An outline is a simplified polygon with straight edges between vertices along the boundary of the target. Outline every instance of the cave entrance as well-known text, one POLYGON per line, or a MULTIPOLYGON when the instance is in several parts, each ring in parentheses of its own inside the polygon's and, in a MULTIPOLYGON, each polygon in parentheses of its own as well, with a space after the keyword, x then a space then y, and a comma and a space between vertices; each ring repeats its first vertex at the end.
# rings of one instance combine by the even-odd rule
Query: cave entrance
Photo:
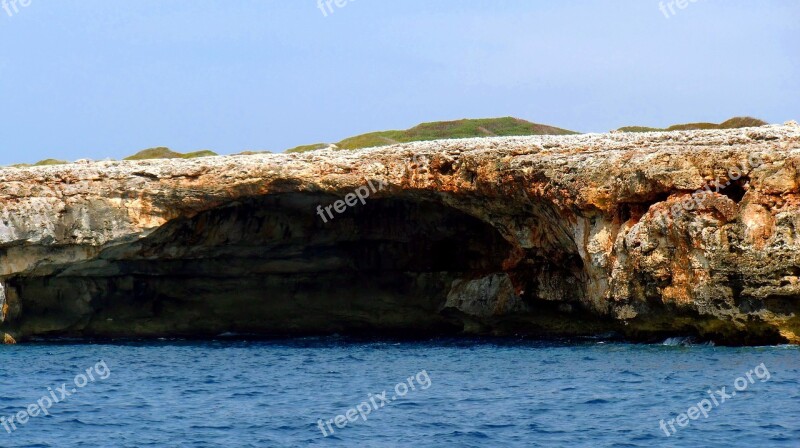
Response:
POLYGON ((223 333, 270 334, 353 333, 377 331, 381 333, 438 333, 463 330, 461 326, 441 314, 453 282, 486 277, 503 272, 503 264, 513 248, 494 227, 459 210, 431 201, 374 198, 324 222, 316 213, 317 207, 340 199, 332 196, 294 193, 247 199, 207 211, 190 218, 173 220, 138 242, 108 248, 96 259, 63 266, 57 274, 44 277, 17 277, 7 280, 7 287, 22 305, 19 322, 22 334, 73 334, 81 336, 166 335, 206 337, 223 333))

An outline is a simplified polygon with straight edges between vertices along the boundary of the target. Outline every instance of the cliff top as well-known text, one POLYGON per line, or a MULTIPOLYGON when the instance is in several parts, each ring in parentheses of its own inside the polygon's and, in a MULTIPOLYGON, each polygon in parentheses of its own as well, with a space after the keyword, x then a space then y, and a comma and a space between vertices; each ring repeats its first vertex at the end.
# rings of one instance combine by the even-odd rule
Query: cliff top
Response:
POLYGON ((302 153, 256 153, 245 155, 211 156, 187 159, 179 158, 113 161, 79 161, 71 164, 0 168, 0 180, 5 182, 29 178, 33 175, 45 176, 68 173, 79 178, 91 178, 95 172, 103 171, 106 176, 119 177, 136 175, 136 171, 146 168, 152 174, 160 173, 170 177, 186 176, 183 172, 201 169, 229 169, 241 172, 246 169, 269 166, 279 167, 288 165, 313 163, 330 165, 336 171, 347 172, 347 166, 363 165, 374 161, 405 160, 412 155, 441 153, 456 154, 486 151, 496 152, 497 156, 510 155, 518 156, 536 154, 542 156, 555 157, 613 151, 635 151, 641 153, 654 153, 662 150, 689 149, 696 151, 703 148, 719 149, 736 145, 745 145, 756 142, 780 141, 782 145, 800 143, 800 125, 791 120, 783 125, 769 125, 757 127, 729 129, 643 132, 634 133, 614 131, 607 133, 466 138, 423 141, 344 151, 333 149, 323 149, 302 153))

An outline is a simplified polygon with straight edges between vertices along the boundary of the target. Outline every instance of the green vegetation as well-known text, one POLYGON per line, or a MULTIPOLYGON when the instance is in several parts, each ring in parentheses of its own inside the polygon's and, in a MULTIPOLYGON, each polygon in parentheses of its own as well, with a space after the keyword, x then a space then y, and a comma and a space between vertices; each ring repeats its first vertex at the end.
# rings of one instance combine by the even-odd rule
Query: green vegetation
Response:
POLYGON ((669 126, 666 130, 670 131, 689 130, 702 130, 719 129, 719 125, 714 123, 699 122, 697 123, 692 123, 675 125, 669 126))
POLYGON ((203 157, 207 157, 218 156, 218 154, 210 150, 202 150, 198 151, 187 153, 181 155, 181 158, 186 159, 190 159, 203 157))
POLYGON ((720 129, 730 129, 746 127, 756 127, 761 126, 769 124, 768 123, 759 119, 754 118, 750 117, 735 117, 720 124, 720 129))
POLYGON ((177 158, 184 159, 189 159, 201 157, 216 156, 217 154, 209 150, 205 150, 188 153, 181 153, 173 151, 166 147, 157 147, 143 150, 130 157, 125 158, 124 160, 138 160, 161 159, 173 159, 177 158))
POLYGON ((10 165, 11 167, 18 168, 24 168, 38 166, 49 166, 58 165, 69 164, 69 162, 61 160, 53 159, 47 159, 39 161, 34 164, 23 163, 10 165))
MULTIPOLYGON (((144 150, 132 156, 126 158, 123 160, 136 160, 159 159, 164 158, 168 159, 172 158, 189 159, 211 156, 216 156, 217 154, 209 150, 198 151, 184 154, 173 151, 165 147, 158 147, 144 150)), ((38 166, 51 166, 56 165, 69 164, 70 162, 54 159, 47 159, 31 164, 24 163, 11 165, 11 167, 20 168, 24 168, 38 166)))
POLYGON ((316 150, 326 148, 330 145, 329 144, 323 143, 316 143, 318 144, 304 145, 300 146, 284 151, 287 153, 299 153, 316 150))
POLYGON ((667 128, 655 128, 639 126, 630 126, 617 129, 622 132, 647 132, 668 131, 691 130, 727 129, 749 127, 756 127, 765 125, 769 123, 750 117, 734 117, 720 124, 700 122, 701 123, 693 123, 674 125, 667 128))
POLYGON ((48 166, 57 165, 68 164, 69 162, 61 160, 53 159, 46 159, 35 163, 33 166, 48 166))
MULTIPOLYGON (((578 134, 576 132, 550 126, 538 124, 511 117, 484 119, 465 119, 453 121, 424 123, 407 130, 398 130, 375 132, 348 138, 336 144, 341 149, 348 150, 410 142, 477 137, 496 136, 558 135, 578 134)), ((324 148, 329 144, 318 144, 302 146, 288 150, 287 152, 304 152, 324 148)))
POLYGON ((244 151, 233 155, 248 155, 267 154, 271 152, 267 151, 253 151, 247 150, 249 151, 244 151))
POLYGON ((156 147, 143 150, 131 156, 125 158, 124 160, 144 160, 148 159, 171 158, 180 158, 181 154, 173 151, 166 147, 156 147))
POLYGON ((618 131, 623 132, 654 132, 665 131, 665 129, 640 126, 629 126, 623 127, 618 129, 618 131))
MULTIPOLYGON (((394 130, 368 133, 345 139, 334 145, 343 150, 352 150, 370 147, 388 146, 392 144, 434 140, 494 136, 564 135, 577 134, 577 132, 546 125, 538 124, 511 117, 476 119, 423 123, 407 130, 394 130)), ((641 126, 628 126, 617 129, 621 132, 646 132, 717 129, 730 129, 762 126, 769 123, 751 117, 735 117, 719 124, 702 122, 674 125, 667 128, 657 128, 641 126)), ((143 150, 123 160, 174 159, 189 159, 219 155, 212 151, 204 150, 187 153, 176 152, 166 147, 156 147, 143 150)), ((288 149, 285 153, 299 153, 331 147, 329 143, 317 143, 288 149)), ((33 164, 16 164, 10 166, 20 168, 35 166, 48 166, 66 164, 70 162, 54 159, 46 159, 33 164)), ((267 151, 243 151, 239 155, 259 154, 267 151)))

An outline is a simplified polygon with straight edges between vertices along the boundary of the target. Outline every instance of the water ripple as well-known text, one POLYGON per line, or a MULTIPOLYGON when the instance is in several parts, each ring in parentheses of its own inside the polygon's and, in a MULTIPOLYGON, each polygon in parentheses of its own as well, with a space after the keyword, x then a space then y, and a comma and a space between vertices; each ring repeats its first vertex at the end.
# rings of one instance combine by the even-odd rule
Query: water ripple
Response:
POLYGON ((443 447, 527 446, 628 447, 708 446, 710 440, 721 446, 800 446, 799 400, 800 350, 792 346, 733 348, 698 345, 684 338, 665 341, 667 345, 633 345, 607 341, 553 342, 510 340, 437 340, 425 342, 353 341, 343 338, 305 338, 289 341, 222 340, 201 343, 170 339, 155 343, 137 341, 104 344, 50 343, 0 347, 0 416, 11 417, 49 392, 103 359, 113 370, 109 378, 91 383, 49 410, 50 416, 32 418, 10 435, 0 428, 0 448, 117 446, 121 447, 348 447, 352 446, 443 447), (731 391, 734 380, 763 362, 769 368, 771 380, 750 385, 749 389, 667 438, 659 427, 660 419, 670 420, 707 397, 706 390, 727 386, 731 391), (385 390, 391 398, 396 384, 405 382, 423 369, 430 375, 430 388, 409 390, 407 395, 355 421, 325 439, 317 422, 332 419, 385 390))

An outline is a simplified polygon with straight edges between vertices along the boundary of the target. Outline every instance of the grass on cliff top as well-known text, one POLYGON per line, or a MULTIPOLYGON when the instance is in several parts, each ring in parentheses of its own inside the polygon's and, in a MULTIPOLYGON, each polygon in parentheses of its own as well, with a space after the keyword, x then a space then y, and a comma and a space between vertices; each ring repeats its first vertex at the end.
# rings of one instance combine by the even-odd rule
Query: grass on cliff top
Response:
POLYGON ((674 125, 667 128, 656 128, 640 126, 631 126, 619 128, 618 131, 625 132, 645 132, 668 131, 691 130, 733 129, 738 128, 763 126, 769 123, 762 120, 750 117, 734 117, 720 124, 703 122, 674 125))
MULTIPOLYGON (((216 156, 217 154, 208 150, 193 152, 184 154, 172 151, 168 148, 164 147, 145 149, 132 156, 125 158, 125 160, 169 159, 173 158, 188 159, 211 156, 216 156)), ((68 164, 71 162, 55 159, 46 159, 32 164, 24 163, 9 165, 15 168, 24 168, 42 166, 48 166, 68 164)))
POLYGON ((11 167, 20 168, 32 167, 39 166, 50 166, 68 164, 70 162, 61 160, 53 159, 46 159, 40 161, 33 164, 29 164, 25 163, 11 165, 11 167))
POLYGON ((300 153, 310 151, 327 148, 330 144, 322 143, 315 144, 307 145, 303 145, 284 151, 287 153, 300 153))
POLYGON ((63 160, 53 159, 46 159, 35 163, 33 166, 50 166, 57 165, 68 164, 69 162, 63 160))
POLYGON ((247 150, 233 155, 252 155, 265 154, 269 154, 272 152, 268 151, 259 151, 247 150))
POLYGON ((623 132, 655 132, 664 131, 667 129, 660 128, 656 128, 641 126, 627 126, 618 129, 618 131, 623 132))
MULTIPOLYGON (((374 132, 347 138, 336 144, 340 149, 349 150, 403 143, 444 139, 452 139, 476 137, 499 136, 556 135, 563 135, 578 134, 576 132, 551 126, 534 123, 511 117, 483 119, 466 119, 451 121, 423 123, 410 129, 374 132)), ((324 148, 329 144, 319 144, 300 146, 286 152, 304 152, 324 148)))
POLYGON ((189 159, 201 157, 215 156, 219 154, 209 150, 198 151, 189 153, 181 153, 173 151, 166 147, 157 147, 143 150, 131 156, 125 158, 124 160, 139 160, 162 159, 189 159))

